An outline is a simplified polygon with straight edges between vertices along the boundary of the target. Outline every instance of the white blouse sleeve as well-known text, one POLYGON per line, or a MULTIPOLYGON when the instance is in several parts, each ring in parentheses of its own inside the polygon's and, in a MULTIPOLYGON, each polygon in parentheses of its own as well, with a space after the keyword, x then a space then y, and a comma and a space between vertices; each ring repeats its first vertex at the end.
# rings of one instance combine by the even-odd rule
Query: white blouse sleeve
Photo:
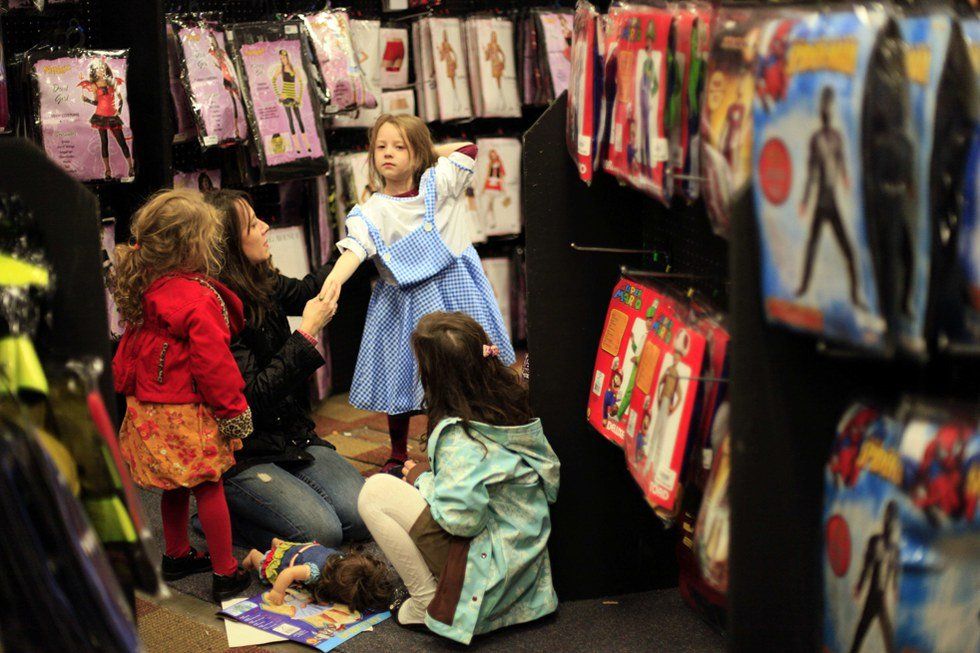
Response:
POLYGON ((434 167, 434 171, 437 195, 440 200, 447 198, 459 198, 472 181, 475 164, 474 160, 460 151, 452 152, 448 157, 440 157, 434 167))
POLYGON ((376 248, 372 239, 366 223, 360 215, 353 215, 349 214, 346 220, 347 237, 339 241, 336 246, 342 251, 352 251, 356 254, 362 262, 367 259, 373 257, 376 253, 376 248))

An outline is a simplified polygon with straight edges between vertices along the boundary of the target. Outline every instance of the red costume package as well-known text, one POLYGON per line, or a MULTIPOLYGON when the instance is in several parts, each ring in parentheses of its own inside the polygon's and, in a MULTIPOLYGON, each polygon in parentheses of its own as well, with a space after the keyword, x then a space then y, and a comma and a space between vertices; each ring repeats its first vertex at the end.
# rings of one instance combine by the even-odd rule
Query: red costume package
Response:
POLYGON ((611 123, 603 169, 658 199, 665 201, 665 178, 669 153, 668 141, 664 129, 664 118, 667 91, 668 45, 672 16, 668 10, 649 6, 623 5, 610 8, 606 28, 606 64, 604 75, 614 75, 615 98, 606 111, 611 123))
POLYGON ((567 122, 566 135, 569 152, 576 165, 580 178, 588 184, 591 183, 594 171, 593 164, 595 142, 597 83, 600 78, 596 67, 597 57, 596 43, 598 14, 592 4, 584 0, 579 0, 574 17, 571 71, 567 108, 567 122))
POLYGON ((627 434, 625 446, 628 466, 648 501, 663 519, 671 522, 678 513, 682 475, 705 351, 705 338, 685 316, 689 311, 687 307, 664 294, 659 294, 653 303, 653 312, 647 314, 648 334, 637 363, 638 371, 627 414, 627 434))

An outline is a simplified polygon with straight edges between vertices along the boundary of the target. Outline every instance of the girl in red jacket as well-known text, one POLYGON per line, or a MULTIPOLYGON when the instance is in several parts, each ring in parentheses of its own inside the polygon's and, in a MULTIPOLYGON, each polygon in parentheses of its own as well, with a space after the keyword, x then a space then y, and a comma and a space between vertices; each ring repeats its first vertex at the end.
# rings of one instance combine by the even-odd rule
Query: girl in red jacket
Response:
POLYGON ((141 487, 162 489, 161 508, 166 549, 162 565, 164 579, 172 581, 213 568, 212 596, 216 602, 235 595, 249 585, 249 576, 241 569, 232 553, 231 525, 221 477, 234 463, 233 453, 252 430, 251 414, 243 393, 244 383, 230 349, 230 340, 243 326, 242 304, 235 295, 208 274, 219 268, 220 236, 219 221, 197 191, 169 190, 156 194, 134 215, 131 244, 117 246, 116 301, 126 329, 113 363, 116 390, 127 397, 127 411, 120 430, 121 450, 134 479, 141 487), (210 554, 195 552, 188 540, 189 493, 194 493, 210 554))

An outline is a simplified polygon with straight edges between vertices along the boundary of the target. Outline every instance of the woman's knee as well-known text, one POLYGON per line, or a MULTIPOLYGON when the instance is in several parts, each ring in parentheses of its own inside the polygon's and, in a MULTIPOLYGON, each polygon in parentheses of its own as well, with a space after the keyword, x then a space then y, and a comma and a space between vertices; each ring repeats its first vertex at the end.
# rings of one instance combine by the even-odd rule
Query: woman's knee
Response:
POLYGON ((373 510, 380 510, 387 496, 397 489, 397 485, 404 482, 388 474, 377 473, 366 480, 358 496, 358 511, 363 519, 367 519, 367 515, 373 510))

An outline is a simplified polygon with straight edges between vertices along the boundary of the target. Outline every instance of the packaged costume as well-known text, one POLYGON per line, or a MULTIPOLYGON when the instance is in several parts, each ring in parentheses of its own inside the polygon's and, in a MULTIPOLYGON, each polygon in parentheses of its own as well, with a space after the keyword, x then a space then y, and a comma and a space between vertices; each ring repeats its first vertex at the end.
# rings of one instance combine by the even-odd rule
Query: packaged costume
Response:
POLYGON ((807 15, 798 19, 773 19, 760 36, 759 82, 766 82, 755 98, 752 167, 755 173, 754 197, 759 228, 764 304, 768 321, 861 348, 882 351, 886 348, 886 319, 889 303, 879 290, 879 275, 888 279, 881 266, 890 240, 884 234, 907 207, 904 201, 911 163, 904 134, 907 96, 901 82, 901 48, 882 8, 856 13, 845 11, 807 15), (779 87, 769 84, 778 75, 768 73, 768 55, 786 52, 778 64, 786 86, 779 87))
POLYGON ((372 127, 381 113, 380 100, 381 92, 381 83, 380 21, 372 20, 350 20, 351 40, 356 58, 362 72, 366 99, 369 95, 373 102, 367 100, 357 109, 351 113, 339 114, 334 120, 335 127, 372 127))
POLYGON ((39 49, 27 53, 26 65, 33 87, 38 136, 48 156, 80 181, 132 181, 135 169, 130 142, 132 138, 127 93, 127 51, 98 51, 39 49))
POLYGON ((533 10, 536 18, 538 63, 543 84, 539 88, 539 93, 544 91, 546 103, 552 101, 568 89, 569 82, 573 33, 573 11, 538 10, 533 10))
POLYGON ((408 84, 408 72, 409 68, 408 53, 408 29, 402 28, 385 27, 380 29, 379 43, 380 49, 380 88, 387 89, 402 87, 408 84))
MULTIPOLYGON (((963 199, 958 231, 955 236, 955 262, 945 270, 940 288, 941 314, 939 341, 940 346, 956 353, 980 354, 980 115, 975 114, 969 117, 973 119, 973 129, 963 170, 962 189, 963 199)), ((973 66, 973 88, 975 94, 980 86, 980 19, 972 18, 959 21, 964 36, 973 66)))
POLYGON ((326 171, 327 165, 318 98, 309 85, 308 62, 304 56, 300 22, 292 21, 274 23, 246 23, 234 25, 227 33, 228 44, 242 83, 255 151, 262 181, 267 182, 320 174, 326 171))
POLYGON ((475 107, 475 114, 479 117, 518 117, 522 115, 517 83, 517 74, 514 47, 514 23, 510 19, 495 17, 472 17, 465 21, 467 43, 469 48, 470 80, 475 107))
POLYGON ((114 218, 103 219, 101 227, 102 265, 103 279, 106 290, 106 300, 110 338, 115 339, 121 337, 124 331, 119 313, 114 300, 115 282, 114 267, 116 263, 115 248, 116 244, 115 237, 115 230, 116 222, 114 218))
POLYGON ((435 64, 433 56, 431 29, 429 19, 421 19, 412 24, 413 57, 419 109, 418 114, 425 122, 433 122, 440 119, 435 64))
MULTIPOLYGON (((606 31, 606 61, 616 60, 603 74, 613 74, 616 88, 614 103, 607 110, 610 131, 603 166, 605 170, 660 200, 665 201, 665 176, 669 154, 668 142, 664 128, 664 115, 667 94, 668 42, 672 17, 668 11, 652 7, 615 6, 610 10, 606 31)), ((605 79, 603 83, 608 84, 613 80, 605 79)))
POLYGON ((690 63, 687 69, 685 92, 682 101, 686 109, 686 131, 688 142, 684 152, 683 165, 679 173, 675 167, 675 175, 681 180, 674 185, 675 190, 679 188, 683 197, 691 203, 701 196, 702 177, 701 152, 701 135, 700 131, 702 104, 707 77, 708 56, 711 45, 711 27, 714 10, 710 5, 695 3, 693 10, 695 19, 690 31, 690 63))
POLYGON ((196 136, 196 126, 191 108, 181 78, 181 67, 178 52, 180 48, 172 23, 172 16, 165 22, 168 56, 168 66, 169 88, 171 95, 171 109, 173 117, 174 143, 187 142, 196 136))
POLYGON ((210 170, 196 170, 188 172, 183 172, 175 171, 173 179, 173 188, 178 189, 184 189, 197 190, 203 193, 212 190, 221 188, 221 169, 212 169, 210 170))
POLYGON ((487 257, 481 259, 483 269, 491 286, 508 335, 513 339, 514 309, 513 292, 514 288, 513 277, 513 261, 507 257, 487 257))
POLYGON ((0 133, 4 133, 10 131, 11 127, 11 120, 8 96, 8 85, 2 41, 2 29, 0 29, 0 133))
POLYGON ((519 234, 522 228, 521 176, 522 148, 521 142, 516 138, 479 138, 476 142, 478 153, 476 161, 476 176, 473 183, 482 226, 486 236, 511 236, 519 234))
POLYGON ((226 50, 225 35, 219 27, 201 17, 189 16, 172 18, 171 23, 179 46, 176 51, 181 68, 180 75, 197 124, 198 137, 202 147, 230 144, 246 139, 248 127, 242 101, 242 92, 240 82, 226 50))
POLYGON ((383 91, 381 96, 382 108, 382 112, 393 115, 416 115, 415 91, 411 88, 397 90, 383 91))
POLYGON ((908 49, 906 56, 915 162, 914 188, 915 208, 906 215, 911 220, 901 226, 902 275, 897 298, 898 343, 915 356, 924 357, 933 327, 935 296, 929 292, 931 287, 941 292, 934 282, 944 259, 940 233, 955 224, 953 192, 958 189, 965 148, 955 145, 969 138, 969 92, 961 92, 970 73, 966 50, 951 13, 936 13, 903 17, 898 22, 908 49))
POLYGON ((447 121, 472 117, 473 113, 470 95, 466 61, 462 40, 462 22, 456 18, 429 18, 427 22, 435 71, 435 76, 440 120, 447 121))
MULTIPOLYGON (((770 10, 757 8, 741 9, 726 7, 719 10, 712 31, 712 45, 708 62, 700 127, 702 175, 705 179, 703 191, 707 212, 716 234, 727 237, 730 223, 730 205, 733 198, 751 179, 752 126, 752 105, 756 80, 756 45, 760 28, 774 13, 770 10)), ((776 56, 771 65, 766 66, 775 76, 783 67, 780 51, 781 41, 776 40, 772 51, 776 56)), ((784 90, 773 91, 782 97, 784 90)))
POLYGON ((346 9, 336 9, 302 16, 303 24, 312 46, 325 88, 326 101, 321 108, 328 115, 363 107, 369 109, 377 106, 378 98, 367 89, 359 58, 352 41, 350 23, 346 9))
POLYGON ((723 594, 727 593, 729 569, 730 525, 731 525, 729 492, 731 468, 731 441, 730 434, 726 432, 718 446, 705 489, 693 536, 693 546, 703 579, 716 591, 723 594))
POLYGON ((417 195, 394 198, 379 192, 352 209, 347 219, 347 237, 337 244, 340 249, 355 252, 361 260, 372 258, 381 276, 372 293, 350 395, 351 404, 362 409, 382 412, 392 415, 419 410, 423 394, 409 340, 420 318, 434 311, 463 311, 480 323, 494 344, 499 348, 501 361, 507 365, 514 364, 515 357, 507 329, 477 254, 470 241, 470 229, 465 219, 464 190, 471 182, 475 162, 460 150, 444 157, 423 173, 417 195))
POLYGON ((824 604, 823 650, 833 653, 852 651, 926 651, 945 652, 976 651, 980 645, 980 631, 975 620, 980 607, 980 554, 980 523, 969 498, 975 495, 977 473, 980 469, 980 437, 976 415, 954 415, 921 406, 903 407, 899 420, 866 405, 856 404, 841 419, 832 456, 825 473, 824 531, 824 604))
POLYGON ((335 218, 337 225, 338 241, 347 237, 346 222, 347 215, 355 205, 366 202, 377 190, 372 182, 370 172, 370 158, 367 152, 344 153, 333 157, 331 167, 337 190, 337 202, 335 218))
POLYGON ((599 16, 593 5, 586 0, 580 0, 577 5, 573 23, 574 31, 566 125, 566 140, 570 154, 577 167, 580 178, 590 185, 593 175, 594 137, 597 117, 596 104, 601 87, 601 78, 598 67, 597 34, 597 21, 599 16))

